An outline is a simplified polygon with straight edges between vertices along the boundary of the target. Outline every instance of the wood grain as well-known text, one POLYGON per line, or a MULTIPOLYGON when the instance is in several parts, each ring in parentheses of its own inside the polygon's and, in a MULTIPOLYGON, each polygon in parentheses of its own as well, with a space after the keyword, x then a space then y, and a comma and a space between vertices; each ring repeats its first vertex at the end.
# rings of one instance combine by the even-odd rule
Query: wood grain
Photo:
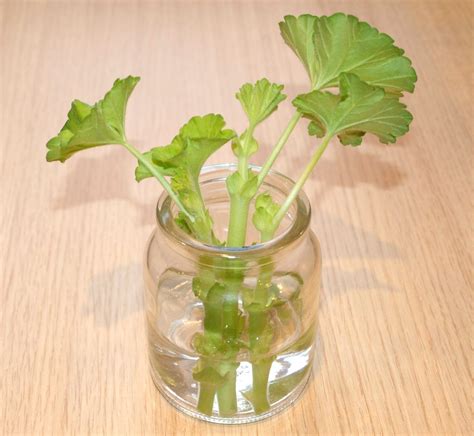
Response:
MULTIPOLYGON (((0 430, 3 434, 46 435, 77 434, 236 435, 397 434, 472 434, 472 217, 472 70, 473 66, 472 5, 470 1, 171 2, 95 1, 83 2, 23 1, 0 2, 1 95, 0 124, 0 430), (145 241, 154 224, 154 206, 160 188, 151 180, 138 185, 133 181, 134 160, 116 146, 83 152, 63 166, 44 162, 45 141, 60 129, 72 97, 95 102, 117 77, 135 73, 143 78, 129 104, 128 135, 142 149, 166 143, 190 115, 218 111, 238 130, 245 124, 234 94, 242 83, 266 76, 285 85, 290 98, 307 89, 304 71, 279 37, 277 23, 285 13, 327 14, 340 10, 355 14, 393 36, 413 60, 419 75, 416 93, 406 99, 415 119, 410 133, 390 148, 370 140, 362 148, 350 149, 332 144, 306 187, 314 208, 312 227, 319 236, 324 254, 323 291, 315 370, 303 397, 290 410, 257 425, 226 427, 201 423, 176 412, 156 391, 148 374, 143 313, 141 263, 145 241)), ((297 128, 276 168, 295 177, 308 159, 311 143, 302 124, 297 128)), ((264 146, 254 161, 261 162, 292 113, 288 103, 258 132, 264 146)), ((213 158, 214 162, 233 159, 228 149, 213 158)))

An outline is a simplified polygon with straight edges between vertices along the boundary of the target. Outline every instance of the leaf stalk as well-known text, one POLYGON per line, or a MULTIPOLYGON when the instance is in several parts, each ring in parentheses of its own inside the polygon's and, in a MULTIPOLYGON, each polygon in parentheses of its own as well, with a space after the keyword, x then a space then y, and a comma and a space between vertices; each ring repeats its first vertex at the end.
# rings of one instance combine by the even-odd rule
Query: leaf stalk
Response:
POLYGON ((186 216, 191 222, 195 222, 195 218, 189 213, 168 182, 163 174, 159 171, 157 167, 153 165, 145 158, 143 154, 125 140, 125 141, 121 143, 137 160, 147 168, 150 172, 161 184, 178 207, 186 216))

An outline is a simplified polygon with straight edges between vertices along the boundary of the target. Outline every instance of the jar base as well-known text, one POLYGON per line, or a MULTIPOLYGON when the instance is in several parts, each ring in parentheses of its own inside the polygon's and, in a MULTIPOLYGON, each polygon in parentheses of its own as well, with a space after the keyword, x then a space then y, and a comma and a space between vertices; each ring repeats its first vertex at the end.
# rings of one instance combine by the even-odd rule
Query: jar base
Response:
POLYGON ((308 384, 313 369, 308 370, 305 376, 293 390, 286 396, 271 406, 270 411, 257 415, 251 412, 247 412, 231 417, 222 417, 215 415, 208 415, 198 412, 195 408, 190 408, 188 403, 184 401, 179 397, 170 389, 166 385, 156 373, 150 367, 150 374, 154 384, 157 389, 166 400, 179 411, 189 416, 209 423, 231 425, 252 423, 264 420, 280 413, 294 404, 303 392, 308 384))

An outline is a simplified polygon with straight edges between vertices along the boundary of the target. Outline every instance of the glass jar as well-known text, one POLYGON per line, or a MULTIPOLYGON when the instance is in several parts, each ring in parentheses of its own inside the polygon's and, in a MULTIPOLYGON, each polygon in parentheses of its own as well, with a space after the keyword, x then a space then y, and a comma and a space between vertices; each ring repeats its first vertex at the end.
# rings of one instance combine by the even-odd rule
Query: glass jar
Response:
MULTIPOLYGON (((162 195, 157 204, 157 225, 148 242, 145 258, 145 299, 149 354, 152 377, 157 388, 175 407, 191 416, 210 422, 235 424, 257 421, 275 414, 294 402, 303 389, 309 377, 314 355, 314 345, 320 289, 321 255, 318 240, 309 228, 311 210, 306 195, 301 191, 286 216, 273 240, 258 244, 258 235, 249 221, 247 246, 239 248, 206 245, 194 239, 178 227, 174 219, 178 211, 176 206, 166 194, 162 195)), ((229 206, 225 180, 236 169, 235 165, 222 164, 204 168, 201 178, 202 195, 213 219, 216 236, 221 240, 226 240, 229 206)), ((270 193, 275 201, 281 203, 295 183, 277 172, 270 172, 260 191, 270 193)))

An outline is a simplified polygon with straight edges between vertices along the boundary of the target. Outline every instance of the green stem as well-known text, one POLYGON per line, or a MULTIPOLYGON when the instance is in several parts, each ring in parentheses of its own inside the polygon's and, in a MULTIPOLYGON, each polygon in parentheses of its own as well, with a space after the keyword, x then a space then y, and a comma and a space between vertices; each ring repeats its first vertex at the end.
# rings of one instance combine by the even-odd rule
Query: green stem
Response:
POLYGON ((243 179, 246 180, 248 179, 248 151, 249 143, 252 139, 255 128, 256 125, 250 124, 245 134, 243 141, 242 148, 242 152, 239 156, 238 163, 238 170, 243 179))
POLYGON ((268 383, 269 375, 274 358, 273 356, 252 363, 252 403, 256 414, 264 413, 270 409, 270 405, 268 397, 268 383))
MULTIPOLYGON (((269 344, 265 343, 261 344, 262 335, 269 322, 269 311, 266 306, 268 300, 274 267, 271 258, 264 258, 261 265, 256 287, 254 293, 254 303, 256 303, 256 309, 249 312, 249 341, 252 365, 252 389, 249 398, 254 408, 255 413, 260 414, 270 409, 270 404, 268 398, 268 380, 274 356, 270 356, 262 358, 269 350, 269 344)), ((274 235, 268 234, 262 234, 262 242, 270 239, 274 235)))
POLYGON ((329 133, 323 138, 322 142, 312 157, 309 163, 304 170, 302 174, 298 180, 293 187, 290 193, 283 203, 274 217, 272 223, 273 229, 277 229, 281 221, 286 214, 299 192, 327 147, 333 135, 329 133))
MULTIPOLYGON (((248 217, 248 212, 251 199, 246 202, 241 199, 231 197, 230 217, 228 239, 228 246, 243 246, 245 243, 245 239, 248 217)), ((258 175, 257 189, 261 186, 265 178, 292 132, 303 115, 299 112, 295 112, 276 144, 267 160, 260 171, 258 175)), ((247 181, 248 175, 248 157, 242 153, 242 156, 239 156, 238 166, 238 170, 243 179, 247 181)), ((243 149, 245 150, 256 126, 250 125, 246 134, 243 149)))
POLYGON ((242 271, 240 270, 241 264, 229 261, 228 270, 224 279, 225 289, 223 296, 223 303, 221 307, 222 325, 222 338, 223 342, 230 346, 231 350, 224 360, 218 363, 218 372, 225 375, 225 382, 217 388, 217 397, 219 408, 219 414, 222 416, 232 416, 237 412, 236 371, 239 365, 236 361, 236 357, 238 352, 237 344, 237 340, 240 335, 239 328, 239 314, 238 299, 240 290, 244 277, 242 271))
MULTIPOLYGON (((220 337, 222 330, 222 312, 221 308, 223 304, 222 299, 223 287, 216 286, 216 282, 208 291, 204 299, 202 295, 198 297, 203 301, 204 309, 204 317, 203 324, 205 337, 220 337)), ((200 412, 212 416, 214 400, 217 390, 217 384, 210 381, 200 381, 199 386, 199 394, 197 408, 200 412)), ((213 367, 212 360, 212 356, 201 355, 196 367, 200 369, 213 367)), ((199 273, 204 275, 204 270, 199 273)))
POLYGON ((208 415, 212 415, 214 400, 217 388, 215 384, 207 383, 203 383, 201 382, 199 386, 199 396, 198 400, 197 409, 202 413, 208 415))
POLYGON ((264 179, 270 170, 283 147, 286 143, 290 135, 301 118, 302 114, 296 111, 290 120, 287 126, 283 132, 274 148, 273 148, 271 153, 258 175, 258 187, 260 187, 264 180, 264 179))
MULTIPOLYGON (((220 416, 233 416, 237 411, 236 372, 238 365, 235 361, 236 353, 232 353, 227 359, 218 363, 218 372, 227 374, 225 382, 215 390, 214 388, 201 384, 198 405, 198 410, 211 415, 214 397, 217 393, 220 416)), ((239 334, 238 327, 239 320, 238 297, 243 278, 242 273, 239 276, 228 278, 222 307, 222 341, 235 344, 239 334)), ((251 199, 245 199, 237 194, 230 197, 230 219, 227 246, 241 247, 245 245, 249 206, 251 199)), ((267 394, 269 373, 274 358, 265 358, 260 360, 256 360, 253 365, 253 387, 252 399, 256 413, 262 413, 270 408, 267 394)), ((259 175, 259 187, 301 117, 300 113, 295 113, 279 140, 259 175)), ((256 312, 250 316, 252 326, 250 332, 251 347, 258 348, 259 333, 263 330, 268 320, 268 311, 262 310, 256 312)), ((264 307, 268 294, 268 285, 271 281, 273 267, 271 264, 268 268, 263 267, 261 276, 256 291, 256 298, 264 307)), ((248 157, 242 153, 238 163, 238 171, 244 180, 248 180, 248 157)), ((250 125, 243 145, 244 151, 253 133, 253 127, 250 125)), ((217 314, 206 313, 207 324, 213 324, 213 319, 207 318, 219 318, 217 314)), ((272 234, 267 234, 264 238, 271 239, 272 234)))
MULTIPOLYGON (((227 284, 222 310, 223 314, 223 341, 232 344, 235 348, 239 333, 238 329, 239 317, 238 298, 244 275, 240 272, 236 273, 232 272, 232 268, 239 267, 239 265, 229 265, 230 276, 225 280, 227 284)), ((228 360, 220 363, 219 366, 220 372, 226 372, 226 380, 217 390, 217 396, 219 407, 219 412, 221 416, 232 416, 237 412, 236 371, 238 364, 234 361, 238 352, 234 351, 228 356, 228 360)), ((230 213, 227 246, 234 247, 241 247, 245 245, 250 200, 239 194, 230 195, 230 213)), ((248 157, 246 153, 248 146, 253 134, 254 126, 250 125, 245 135, 241 153, 239 157, 238 166, 238 172, 244 181, 248 180, 248 157)))
POLYGON ((126 141, 125 140, 122 144, 129 152, 135 156, 137 160, 145 166, 156 179, 161 183, 163 187, 179 208, 186 216, 191 222, 194 222, 194 218, 186 209, 164 176, 156 167, 145 158, 143 154, 126 141))
MULTIPOLYGON (((228 236, 227 245, 233 247, 241 247, 245 245, 247 225, 249 211, 250 199, 246 199, 240 195, 230 195, 230 212, 228 236)), ((254 125, 250 124, 243 138, 242 150, 238 158, 238 172, 244 181, 248 181, 248 157, 247 152, 249 142, 252 138, 255 127, 254 125)))
POLYGON ((248 157, 246 156, 239 156, 238 163, 238 171, 241 175, 244 180, 247 180, 248 178, 248 157))
POLYGON ((238 300, 239 292, 243 279, 243 275, 237 273, 235 277, 230 278, 227 284, 225 294, 223 297, 223 304, 221 310, 221 314, 223 318, 223 328, 222 333, 224 342, 233 343, 237 340, 239 317, 238 300))
POLYGON ((251 201, 238 195, 234 195, 230 197, 230 212, 229 229, 227 242, 227 246, 232 247, 241 247, 245 245, 249 205, 251 201))
MULTIPOLYGON (((265 327, 269 321, 269 313, 266 309, 266 304, 268 297, 268 290, 271 284, 273 272, 273 264, 270 259, 263 259, 255 292, 254 299, 257 309, 249 313, 249 339, 252 358, 252 373, 253 381, 251 394, 249 397, 257 414, 263 413, 271 408, 268 398, 268 380, 273 360, 273 356, 262 357, 268 352, 269 348, 267 343, 259 344, 263 332, 265 327)), ((311 160, 298 180, 287 198, 275 216, 270 230, 261 236, 262 242, 271 239, 274 233, 300 190, 327 147, 333 135, 328 134, 324 139, 314 154, 311 160)))
POLYGON ((221 362, 219 365, 220 370, 226 371, 226 381, 222 385, 217 388, 217 397, 219 408, 219 416, 233 416, 237 411, 236 373, 236 367, 239 365, 232 361, 228 362, 221 362))

